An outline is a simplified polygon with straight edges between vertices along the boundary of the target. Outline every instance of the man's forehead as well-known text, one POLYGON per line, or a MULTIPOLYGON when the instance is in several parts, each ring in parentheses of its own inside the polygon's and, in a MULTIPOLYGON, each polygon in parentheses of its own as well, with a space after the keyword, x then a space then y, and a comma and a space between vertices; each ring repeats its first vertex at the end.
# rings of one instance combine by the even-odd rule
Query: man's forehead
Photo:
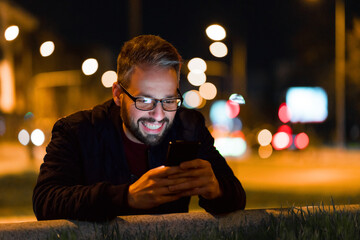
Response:
POLYGON ((150 72, 152 71, 157 72, 165 70, 174 70, 176 74, 176 72, 175 68, 170 66, 162 66, 149 64, 143 63, 145 64, 139 64, 134 66, 134 70, 133 72, 137 71, 148 72, 148 71, 150 72))
POLYGON ((135 94, 150 97, 172 97, 177 96, 177 90, 179 82, 178 83, 176 72, 171 68, 160 68, 162 69, 151 67, 143 68, 137 67, 132 74, 129 80, 128 90, 132 91, 134 95, 135 94))

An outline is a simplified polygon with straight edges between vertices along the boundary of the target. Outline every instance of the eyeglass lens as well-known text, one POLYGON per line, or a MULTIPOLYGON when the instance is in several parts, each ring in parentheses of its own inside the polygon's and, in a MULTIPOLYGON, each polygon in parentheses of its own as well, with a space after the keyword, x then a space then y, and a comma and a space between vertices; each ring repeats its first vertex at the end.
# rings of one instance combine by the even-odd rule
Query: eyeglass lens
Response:
POLYGON ((178 107, 180 107, 181 100, 179 99, 170 99, 172 98, 167 99, 157 100, 150 98, 137 98, 135 103, 136 103, 135 107, 141 110, 151 110, 155 108, 157 103, 157 102, 161 102, 163 109, 167 111, 174 111, 178 109, 178 107))

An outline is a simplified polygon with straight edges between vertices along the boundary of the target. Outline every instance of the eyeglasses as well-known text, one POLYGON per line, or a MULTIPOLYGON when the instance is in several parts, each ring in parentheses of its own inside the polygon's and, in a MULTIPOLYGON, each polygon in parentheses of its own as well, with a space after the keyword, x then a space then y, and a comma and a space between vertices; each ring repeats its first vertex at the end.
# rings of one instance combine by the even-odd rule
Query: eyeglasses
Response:
POLYGON ((144 111, 148 111, 153 110, 156 106, 158 102, 162 102, 161 103, 163 110, 168 111, 175 111, 180 107, 183 100, 182 96, 181 98, 181 93, 179 89, 177 89, 177 91, 180 97, 174 98, 169 98, 157 99, 146 97, 136 97, 132 96, 119 82, 119 85, 127 96, 134 101, 135 105, 135 107, 139 110, 144 111))

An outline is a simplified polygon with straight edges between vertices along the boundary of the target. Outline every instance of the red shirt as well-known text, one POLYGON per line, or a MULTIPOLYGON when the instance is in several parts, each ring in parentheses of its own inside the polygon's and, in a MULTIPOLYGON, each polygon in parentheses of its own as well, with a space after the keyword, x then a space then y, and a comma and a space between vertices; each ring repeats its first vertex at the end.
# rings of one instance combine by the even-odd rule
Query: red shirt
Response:
POLYGON ((129 169, 132 174, 139 178, 146 172, 148 171, 148 146, 144 144, 134 142, 129 139, 124 132, 122 126, 121 129, 121 134, 123 139, 125 154, 129 169))

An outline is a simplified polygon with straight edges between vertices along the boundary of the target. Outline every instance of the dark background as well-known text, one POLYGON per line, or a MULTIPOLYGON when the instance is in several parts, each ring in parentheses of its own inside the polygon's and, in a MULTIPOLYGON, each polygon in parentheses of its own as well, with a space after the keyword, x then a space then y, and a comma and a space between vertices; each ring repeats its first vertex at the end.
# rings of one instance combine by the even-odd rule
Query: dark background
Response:
MULTIPOLYGON (((208 51, 208 47, 211 42, 205 34, 205 28, 214 22, 224 26, 228 34, 224 42, 229 46, 229 55, 219 61, 231 65, 231 51, 233 42, 240 39, 246 46, 246 95, 247 104, 243 107, 241 117, 247 127, 254 128, 267 123, 278 125, 277 110, 280 103, 285 101, 285 93, 289 86, 319 86, 325 89, 329 97, 329 117, 324 123, 293 126, 300 129, 315 129, 322 137, 325 143, 333 143, 335 123, 335 102, 334 63, 335 41, 335 0, 249 1, 242 0, 224 1, 174 1, 139 1, 141 5, 137 17, 141 23, 138 33, 159 35, 175 45, 185 61, 197 56, 209 60, 215 60, 208 51)), ((135 16, 129 13, 129 1, 119 0, 100 0, 75 1, 71 0, 53 1, 12 0, 40 19, 40 28, 54 33, 63 40, 65 50, 85 57, 98 47, 107 49, 112 59, 112 68, 116 70, 116 57, 123 43, 131 37, 129 23, 135 16)), ((351 138, 350 133, 354 126, 359 126, 360 120, 359 111, 360 81, 346 81, 346 136, 349 141, 359 142, 359 137, 351 138)), ((346 30, 352 32, 354 19, 360 17, 360 0, 346 0, 346 30)), ((61 68, 73 68, 71 61, 63 61, 61 68)), ((223 83, 221 91, 230 92, 229 85, 223 83)))

